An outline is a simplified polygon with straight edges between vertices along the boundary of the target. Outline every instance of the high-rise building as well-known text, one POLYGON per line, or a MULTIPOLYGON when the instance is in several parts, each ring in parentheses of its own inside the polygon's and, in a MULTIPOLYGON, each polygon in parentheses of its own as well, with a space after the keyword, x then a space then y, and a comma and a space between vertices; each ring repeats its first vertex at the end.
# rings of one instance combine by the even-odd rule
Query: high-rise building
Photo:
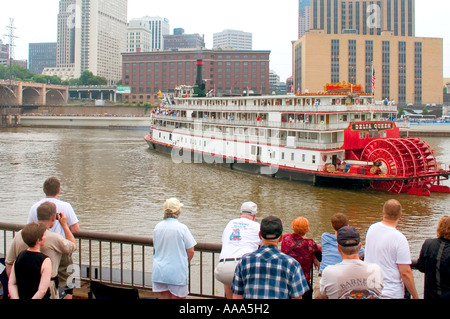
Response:
POLYGON ((57 44, 55 41, 50 43, 29 43, 29 70, 34 73, 41 74, 45 67, 56 67, 56 62, 57 44))
POLYGON ((213 49, 225 48, 229 49, 232 48, 238 50, 252 50, 252 33, 250 33, 238 30, 233 30, 227 29, 217 33, 213 33, 213 49))
POLYGON ((164 35, 164 46, 165 50, 182 49, 197 49, 204 48, 205 46, 204 36, 202 36, 199 34, 185 34, 183 28, 174 29, 174 35, 164 35))
POLYGON ((68 77, 79 77, 83 71, 91 71, 94 75, 105 77, 109 83, 113 83, 121 79, 121 53, 126 51, 127 21, 127 0, 60 0, 58 20, 57 59, 57 67, 44 70, 50 74, 57 74, 63 70, 72 74, 68 77))
POLYGON ((157 16, 154 17, 146 16, 139 19, 145 21, 150 29, 152 33, 152 50, 164 50, 164 36, 170 34, 170 26, 168 18, 164 18, 157 16))
POLYGON ((351 0, 312 0, 310 11, 311 16, 310 29, 302 38, 293 43, 293 92, 322 92, 326 84, 344 82, 361 85, 366 93, 372 93, 376 101, 387 99, 395 101, 400 105, 414 104, 419 105, 442 102, 443 54, 443 39, 415 37, 415 0, 387 0, 373 1, 351 0))
POLYGON ((9 60, 9 46, 8 44, 4 44, 0 38, 0 63, 1 63, 6 65, 8 60, 9 60))
POLYGON ((343 34, 348 33, 364 35, 379 35, 388 33, 395 36, 415 36, 415 0, 379 0, 375 1, 361 0, 300 0, 300 3, 305 2, 310 2, 310 30, 320 30, 328 34, 343 34))
POLYGON ((299 9, 298 30, 299 28, 298 34, 298 38, 301 38, 310 28, 310 4, 311 0, 299 0, 299 9))
POLYGON ((276 92, 279 90, 280 82, 280 77, 274 70, 270 70, 269 73, 269 89, 271 93, 276 92))
POLYGON ((150 29, 148 21, 140 19, 134 19, 129 22, 127 36, 127 48, 126 52, 148 52, 152 50, 152 33, 150 29))
POLYGON ((75 32, 76 30, 75 25, 76 21, 75 17, 76 11, 76 0, 60 0, 59 7, 58 19, 57 28, 57 54, 56 66, 66 68, 74 67, 75 61, 75 32))

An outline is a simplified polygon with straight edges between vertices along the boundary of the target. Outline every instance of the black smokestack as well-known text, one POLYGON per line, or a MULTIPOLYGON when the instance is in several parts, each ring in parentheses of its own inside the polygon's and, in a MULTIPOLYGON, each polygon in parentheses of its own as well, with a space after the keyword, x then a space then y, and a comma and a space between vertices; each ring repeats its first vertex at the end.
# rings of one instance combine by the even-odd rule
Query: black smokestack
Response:
POLYGON ((199 59, 198 61, 197 59, 197 73, 196 88, 194 88, 194 94, 195 94, 199 97, 205 97, 206 95, 205 91, 206 87, 205 83, 202 78, 203 60, 199 59))
POLYGON ((203 60, 199 59, 197 61, 197 79, 196 83, 199 88, 201 88, 203 83, 202 75, 203 65, 203 60))

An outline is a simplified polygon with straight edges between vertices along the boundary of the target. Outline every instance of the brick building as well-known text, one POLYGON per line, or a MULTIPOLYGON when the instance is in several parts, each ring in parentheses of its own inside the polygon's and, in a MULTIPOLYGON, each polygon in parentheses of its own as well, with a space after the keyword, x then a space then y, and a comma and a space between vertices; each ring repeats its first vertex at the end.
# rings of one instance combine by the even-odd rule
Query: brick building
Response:
POLYGON ((173 92, 178 85, 194 85, 197 77, 197 60, 203 60, 203 78, 206 82, 206 92, 213 91, 218 96, 233 94, 239 95, 250 90, 258 94, 269 94, 269 71, 270 51, 208 50, 175 50, 173 51, 160 51, 136 53, 126 53, 122 54, 123 64, 122 84, 131 88, 131 94, 123 96, 123 102, 138 103, 154 102, 158 92, 168 93, 173 92))

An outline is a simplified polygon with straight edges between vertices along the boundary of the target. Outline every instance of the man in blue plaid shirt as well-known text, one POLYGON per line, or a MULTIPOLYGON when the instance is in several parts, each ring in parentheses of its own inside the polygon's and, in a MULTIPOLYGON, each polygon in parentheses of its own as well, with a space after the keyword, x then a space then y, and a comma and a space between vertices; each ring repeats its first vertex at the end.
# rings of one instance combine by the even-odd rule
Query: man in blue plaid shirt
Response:
POLYGON ((260 228, 260 236, 262 240, 262 246, 255 252, 243 256, 236 268, 232 286, 233 298, 238 299, 301 299, 303 295, 309 288, 300 265, 295 259, 285 254, 278 250, 278 245, 282 238, 283 227, 280 219, 274 216, 270 216, 262 220, 260 228))

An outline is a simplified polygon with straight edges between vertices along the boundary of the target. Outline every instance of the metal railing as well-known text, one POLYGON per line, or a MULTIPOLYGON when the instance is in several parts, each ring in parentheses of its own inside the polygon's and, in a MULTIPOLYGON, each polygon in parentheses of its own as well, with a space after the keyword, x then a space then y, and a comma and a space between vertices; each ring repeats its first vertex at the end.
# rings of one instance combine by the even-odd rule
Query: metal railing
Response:
MULTIPOLYGON (((105 283, 151 291, 151 273, 153 252, 151 248, 153 244, 152 238, 85 231, 81 231, 75 235, 79 249, 73 255, 73 278, 87 281, 94 280, 105 283)), ((212 298, 224 298, 223 285, 214 279, 214 269, 218 261, 218 255, 221 249, 221 244, 199 243, 195 247, 195 255, 190 264, 189 275, 189 295, 193 297, 212 298)), ((16 232, 22 229, 24 225, 5 223, 0 222, 0 257, 6 254, 16 232)), ((423 282, 423 274, 413 267, 413 272, 416 283, 423 282)), ((311 276, 312 280, 320 280, 315 271, 311 276)), ((419 296, 423 299, 423 291, 419 290, 419 296)))
MULTIPOLYGON (((69 278, 76 286, 77 280, 95 280, 106 283, 152 291, 151 273, 153 258, 153 239, 149 237, 143 237, 85 231, 80 231, 74 235, 77 241, 78 249, 72 256, 74 264, 68 270, 72 274, 69 278)), ((190 296, 209 298, 220 298, 224 297, 223 286, 214 279, 214 269, 218 261, 221 244, 199 243, 195 247, 195 254, 189 266, 189 286, 190 296)), ((0 223, 0 255, 5 255, 16 232, 22 229, 24 225, 0 223)))

